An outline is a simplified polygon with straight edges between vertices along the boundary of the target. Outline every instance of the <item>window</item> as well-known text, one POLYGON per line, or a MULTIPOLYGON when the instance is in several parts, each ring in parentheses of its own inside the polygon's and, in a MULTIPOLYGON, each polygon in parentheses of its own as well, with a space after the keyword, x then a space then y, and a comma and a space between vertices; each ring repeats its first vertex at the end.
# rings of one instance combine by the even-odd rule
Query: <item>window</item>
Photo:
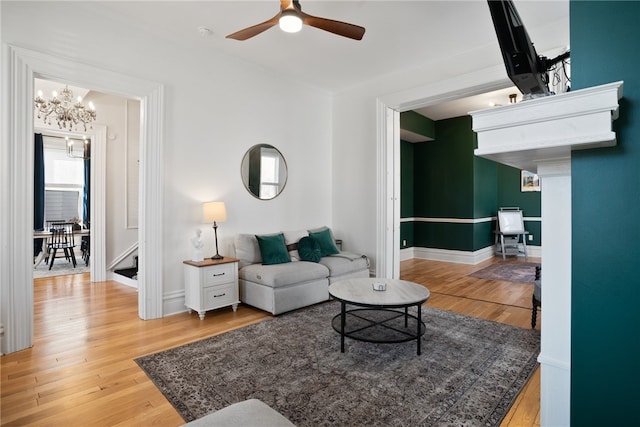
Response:
POLYGON ((260 184, 260 198, 267 199, 271 199, 277 196, 280 185, 280 172, 279 167, 280 161, 279 153, 274 149, 265 148, 263 147, 261 151, 260 184))
POLYGON ((63 220, 67 221, 73 218, 82 218, 83 208, 82 204, 84 188, 84 159, 67 157, 65 139, 51 136, 43 136, 44 148, 45 178, 45 206, 44 217, 45 221, 56 220, 63 220))

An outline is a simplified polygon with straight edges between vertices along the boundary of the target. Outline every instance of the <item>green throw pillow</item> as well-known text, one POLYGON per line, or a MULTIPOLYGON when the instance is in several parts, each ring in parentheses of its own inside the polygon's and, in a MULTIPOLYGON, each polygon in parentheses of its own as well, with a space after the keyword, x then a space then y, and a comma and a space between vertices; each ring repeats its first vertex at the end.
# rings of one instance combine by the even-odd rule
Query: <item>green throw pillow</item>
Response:
POLYGON ((312 237, 307 236, 300 239, 298 243, 298 252, 300 256, 300 259, 304 261, 319 262, 322 256, 321 249, 317 240, 312 237))
POLYGON ((334 242, 330 228, 325 229, 320 231, 314 232, 310 232, 309 235, 315 239, 318 243, 320 247, 321 253, 323 257, 328 255, 339 254, 340 252, 334 242))
POLYGON ((278 234, 276 235, 264 235, 262 236, 256 235, 260 249, 262 260, 264 265, 287 263, 291 261, 285 242, 283 234, 278 234))

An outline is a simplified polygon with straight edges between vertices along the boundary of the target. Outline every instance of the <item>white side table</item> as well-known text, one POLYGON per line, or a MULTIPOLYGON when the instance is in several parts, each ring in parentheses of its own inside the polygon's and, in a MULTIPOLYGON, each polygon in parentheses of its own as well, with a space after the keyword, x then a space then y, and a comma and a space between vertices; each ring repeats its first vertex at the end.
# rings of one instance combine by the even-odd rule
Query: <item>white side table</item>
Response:
POLYGON ((200 319, 204 319, 206 311, 231 305, 235 312, 239 303, 238 270, 238 259, 228 257, 218 260, 206 259, 202 261, 183 261, 184 267, 185 289, 185 304, 189 311, 194 310, 198 312, 200 319))

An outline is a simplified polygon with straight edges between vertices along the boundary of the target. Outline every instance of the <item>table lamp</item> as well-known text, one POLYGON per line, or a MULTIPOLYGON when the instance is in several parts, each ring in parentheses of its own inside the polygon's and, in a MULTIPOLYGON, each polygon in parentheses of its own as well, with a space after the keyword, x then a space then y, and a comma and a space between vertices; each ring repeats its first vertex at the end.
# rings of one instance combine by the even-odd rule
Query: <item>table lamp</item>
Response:
POLYGON ((203 204, 203 223, 213 223, 213 226, 215 238, 216 254, 210 259, 216 260, 225 258, 218 253, 217 228, 218 228, 217 221, 224 221, 227 219, 225 206, 224 202, 207 202, 203 204))

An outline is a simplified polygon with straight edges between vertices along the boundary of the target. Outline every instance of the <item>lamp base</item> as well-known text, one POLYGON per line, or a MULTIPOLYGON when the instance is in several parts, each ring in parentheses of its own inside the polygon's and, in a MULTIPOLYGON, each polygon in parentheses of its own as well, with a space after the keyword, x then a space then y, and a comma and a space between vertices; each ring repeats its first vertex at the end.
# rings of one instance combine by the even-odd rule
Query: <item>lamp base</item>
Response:
POLYGON ((219 260, 225 258, 221 255, 217 254, 213 256, 210 258, 213 260, 219 260))

